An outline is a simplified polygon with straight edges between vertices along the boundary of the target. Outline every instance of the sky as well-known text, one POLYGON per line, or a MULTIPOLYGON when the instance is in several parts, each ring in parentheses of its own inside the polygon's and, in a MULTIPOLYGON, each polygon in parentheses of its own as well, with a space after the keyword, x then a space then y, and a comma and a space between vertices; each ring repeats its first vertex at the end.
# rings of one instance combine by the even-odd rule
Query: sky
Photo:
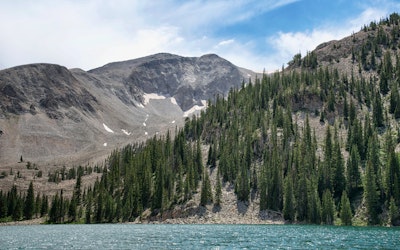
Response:
POLYGON ((11 1, 0 1, 0 69, 31 63, 53 63, 72 68, 88 70, 99 67, 111 62, 128 60, 163 52, 186 56, 200 56, 205 54, 214 53, 230 61, 236 65, 259 72, 263 71, 272 72, 284 66, 299 52, 304 55, 323 42, 340 39, 360 30, 365 24, 385 18, 394 12, 400 13, 400 0, 218 0, 195 0, 191 1, 175 0, 45 0, 15 0, 11 1))

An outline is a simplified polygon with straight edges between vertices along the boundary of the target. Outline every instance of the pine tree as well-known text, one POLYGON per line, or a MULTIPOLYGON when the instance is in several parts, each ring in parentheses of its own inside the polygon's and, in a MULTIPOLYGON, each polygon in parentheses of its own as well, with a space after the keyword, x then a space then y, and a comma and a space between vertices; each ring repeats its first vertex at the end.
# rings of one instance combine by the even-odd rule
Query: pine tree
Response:
POLYGON ((35 203, 34 214, 37 218, 39 214, 40 216, 41 202, 41 198, 39 193, 38 192, 35 199, 35 203))
POLYGON ((90 224, 92 221, 92 200, 89 196, 89 198, 86 204, 85 217, 85 222, 86 224, 90 224))
POLYGON ((388 153, 388 157, 386 166, 385 177, 385 191, 387 199, 389 199, 392 197, 397 201, 400 197, 399 198, 400 192, 399 187, 400 165, 399 160, 397 156, 393 148, 393 150, 389 151, 388 153))
POLYGON ((30 183, 25 200, 24 205, 24 218, 28 220, 32 219, 34 212, 35 206, 34 201, 35 203, 35 199, 33 187, 33 183, 31 181, 30 183))
POLYGON ((347 191, 350 197, 354 197, 353 196, 357 190, 361 181, 360 177, 360 173, 359 166, 360 162, 359 155, 357 147, 353 145, 351 148, 351 151, 350 156, 347 162, 347 172, 346 170, 347 178, 347 191))
POLYGON ((290 176, 289 176, 285 179, 284 194, 283 213, 284 219, 290 221, 294 221, 295 217, 295 209, 294 202, 293 187, 292 180, 290 176))
POLYGON ((389 211, 389 221, 390 225, 398 225, 398 221, 400 216, 400 213, 395 201, 392 197, 390 200, 389 211))
POLYGON ((369 220, 369 224, 374 225, 378 223, 378 195, 376 183, 376 176, 375 174, 373 165, 371 160, 368 160, 366 167, 366 170, 364 184, 364 197, 366 204, 367 211, 369 220))
POLYGON ((321 204, 317 188, 316 189, 316 184, 313 184, 310 180, 308 183, 309 186, 308 191, 308 199, 307 218, 308 222, 316 224, 320 224, 321 222, 321 204))
POLYGON ((7 217, 8 213, 7 198, 6 194, 3 195, 3 191, 0 190, 0 218, 4 218, 7 217))
POLYGON ((330 127, 328 124, 327 128, 325 141, 324 158, 324 162, 321 167, 319 177, 320 175, 319 182, 319 190, 323 190, 328 189, 333 190, 333 186, 332 184, 333 178, 332 163, 333 159, 332 157, 333 153, 332 138, 330 127))
POLYGON ((299 178, 297 185, 296 192, 295 201, 296 199, 296 213, 297 219, 298 221, 302 221, 306 219, 308 214, 307 210, 308 206, 308 193, 307 180, 303 173, 299 178))
POLYGON ((345 189, 346 182, 345 175, 345 170, 344 161, 341 150, 338 135, 337 130, 335 127, 334 144, 333 149, 332 164, 334 169, 333 170, 333 182, 334 198, 339 198, 341 194, 345 189))
POLYGON ((235 189, 238 199, 242 201, 248 201, 250 193, 250 183, 249 170, 248 170, 250 166, 247 166, 247 162, 242 157, 240 167, 239 165, 239 170, 235 184, 235 189))
POLYGON ((15 209, 11 211, 12 213, 12 219, 15 221, 21 220, 23 216, 23 212, 24 202, 23 198, 19 196, 17 196, 16 199, 16 204, 15 209))
POLYGON ((217 179, 215 194, 215 203, 213 203, 217 206, 220 206, 221 205, 222 193, 222 188, 221 181, 219 173, 219 170, 217 173, 217 179))
POLYGON ((51 208, 50 208, 48 221, 51 223, 57 223, 60 221, 60 217, 59 217, 61 213, 61 204, 60 199, 58 193, 56 193, 56 194, 52 200, 51 204, 51 208))
POLYGON ((351 226, 352 224, 352 213, 349 199, 347 195, 346 191, 343 191, 340 204, 340 216, 342 224, 343 225, 347 226, 351 226))
POLYGON ((208 173, 209 172, 205 170, 203 175, 203 179, 201 191, 201 198, 200 205, 203 206, 207 205, 208 203, 212 201, 212 196, 211 185, 208 173))
POLYGON ((73 197, 70 202, 68 210, 68 216, 71 222, 77 221, 77 202, 75 197, 73 197))
POLYGON ((384 112, 383 110, 381 97, 379 92, 376 92, 375 95, 373 109, 373 119, 375 127, 383 127, 384 125, 384 118, 383 116, 384 112))
POLYGON ((48 202, 48 197, 43 194, 42 197, 40 212, 41 217, 45 216, 48 212, 49 205, 48 202))
POLYGON ((334 221, 334 203, 333 198, 329 189, 326 189, 323 194, 322 201, 322 208, 321 215, 322 223, 329 225, 332 225, 334 221))

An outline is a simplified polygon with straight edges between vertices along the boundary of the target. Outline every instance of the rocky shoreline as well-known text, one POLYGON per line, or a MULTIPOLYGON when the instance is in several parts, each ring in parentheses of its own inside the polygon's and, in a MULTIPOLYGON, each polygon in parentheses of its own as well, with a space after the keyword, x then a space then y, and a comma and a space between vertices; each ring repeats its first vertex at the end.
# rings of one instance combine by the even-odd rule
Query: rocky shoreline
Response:
MULTIPOLYGON (((177 205, 171 210, 160 212, 156 215, 152 215, 149 209, 143 212, 142 216, 138 217, 134 222, 130 222, 126 224, 285 224, 282 213, 270 210, 259 211, 259 197, 254 197, 251 202, 245 202, 237 200, 233 190, 230 186, 226 186, 221 193, 223 197, 221 206, 215 206, 213 203, 206 206, 199 206, 200 193, 195 194, 191 200, 181 205, 177 205)), ((33 225, 45 223, 45 217, 31 220, 2 223, 0 223, 0 226, 19 225, 33 225)))

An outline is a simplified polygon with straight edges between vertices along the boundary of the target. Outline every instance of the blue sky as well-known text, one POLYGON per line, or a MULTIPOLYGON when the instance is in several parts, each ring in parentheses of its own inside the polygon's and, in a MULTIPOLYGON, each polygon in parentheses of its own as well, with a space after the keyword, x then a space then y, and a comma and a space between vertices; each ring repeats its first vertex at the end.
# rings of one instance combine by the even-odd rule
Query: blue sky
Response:
POLYGON ((363 25, 387 16, 394 11, 400 13, 400 1, 390 0, 264 0, 233 0, 229 1, 215 0, 196 0, 192 1, 172 0, 133 1, 129 0, 41 0, 33 1, 16 0, 0 2, 0 69, 23 64, 43 62, 60 64, 70 68, 78 67, 87 70, 104 65, 109 62, 127 60, 162 52, 167 52, 187 56, 199 56, 209 53, 215 53, 239 66, 261 72, 263 70, 274 71, 282 67, 298 52, 304 54, 323 42, 342 38, 360 30, 363 25))

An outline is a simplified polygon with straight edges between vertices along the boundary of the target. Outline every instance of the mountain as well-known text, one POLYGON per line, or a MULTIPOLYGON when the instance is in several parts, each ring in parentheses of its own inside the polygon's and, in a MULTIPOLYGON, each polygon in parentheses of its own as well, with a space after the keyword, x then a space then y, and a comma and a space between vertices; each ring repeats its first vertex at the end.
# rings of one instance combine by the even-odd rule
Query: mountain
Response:
POLYGON ((0 71, 0 128, 2 132, 0 138, 0 164, 14 164, 22 157, 27 161, 60 165, 86 162, 108 154, 115 147, 124 145, 129 142, 141 141, 156 134, 182 125, 184 118, 205 107, 207 100, 212 100, 217 95, 225 96, 231 88, 236 88, 256 74, 237 67, 226 60, 215 55, 205 55, 201 57, 184 57, 163 53, 128 61, 112 63, 86 72, 80 69, 68 69, 62 66, 49 64, 35 64, 19 66, 0 71))
MULTIPOLYGON (((348 37, 323 44, 304 56, 297 54, 284 70, 269 75, 265 74, 240 88, 234 88, 223 98, 218 95, 201 115, 186 119, 185 124, 173 132, 150 138, 144 143, 136 142, 114 150, 102 164, 50 171, 47 178, 39 177, 39 170, 25 170, 12 175, 3 171, 1 184, 17 183, 30 193, 25 182, 32 180, 40 191, 45 189, 51 199, 50 211, 43 213, 51 223, 76 222, 94 223, 127 222, 206 223, 297 223, 351 225, 400 225, 400 127, 398 123, 400 116, 400 15, 393 14, 378 23, 374 22, 348 37), (47 180, 58 184, 42 185, 47 180)), ((75 78, 92 82, 87 88, 91 94, 94 89, 108 96, 108 105, 101 105, 101 99, 95 94, 96 99, 88 104, 94 106, 98 104, 105 110, 82 111, 87 116, 107 118, 100 130, 115 137, 113 119, 118 113, 111 115, 106 110, 121 102, 134 110, 158 110, 162 106, 167 113, 166 104, 178 107, 177 113, 181 118, 190 105, 176 94, 181 90, 173 84, 172 79, 184 79, 183 74, 169 74, 166 66, 150 72, 145 58, 123 63, 119 74, 113 75, 111 69, 121 63, 112 64, 89 72, 74 70, 75 78), (139 83, 137 68, 156 76, 167 74, 172 83, 168 88, 157 87, 144 76, 139 83), (182 109, 178 104, 188 106, 182 109)), ((22 212, 16 204, 25 202, 25 207, 33 207, 33 199, 29 200, 9 184, 9 193, 0 194, 0 200, 12 207, 2 218, 20 219, 22 212)), ((11 99, 19 92, 7 89, 11 99)), ((192 96, 201 99, 205 89, 192 96)), ((186 77, 192 80, 182 88, 192 87, 193 77, 186 77)), ((160 54, 153 57, 164 62, 164 55, 160 54)), ((44 195, 40 204, 47 204, 44 195)), ((193 65, 184 61, 187 68, 193 65)), ((6 210, 3 204, 0 211, 6 210)), ((27 163, 28 169, 33 167, 27 163)))

